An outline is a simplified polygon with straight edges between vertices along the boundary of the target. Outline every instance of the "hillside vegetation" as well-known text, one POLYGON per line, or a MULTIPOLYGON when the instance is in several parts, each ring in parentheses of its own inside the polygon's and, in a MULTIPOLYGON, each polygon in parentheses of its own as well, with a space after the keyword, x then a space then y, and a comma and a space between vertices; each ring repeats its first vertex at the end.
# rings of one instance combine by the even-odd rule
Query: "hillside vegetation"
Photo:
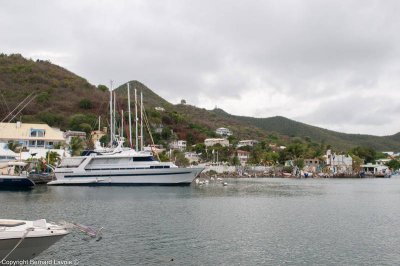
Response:
MULTIPOLYGON (((380 151, 389 150, 400 151, 400 133, 391 136, 381 137, 368 135, 348 134, 327 130, 291 120, 283 117, 257 118, 231 115, 220 109, 208 110, 185 104, 173 105, 139 82, 134 80, 131 83, 131 111, 134 112, 134 88, 138 89, 138 96, 143 92, 145 106, 152 129, 163 128, 163 133, 154 133, 155 140, 187 139, 189 144, 202 143, 206 137, 216 137, 215 129, 219 127, 225 127, 234 132, 233 142, 242 139, 251 139, 264 140, 268 143, 272 140, 278 144, 289 144, 300 139, 307 142, 313 141, 314 144, 329 145, 339 150, 348 150, 358 146, 370 146, 380 151), (166 111, 156 111, 153 107, 163 107, 166 111)), ((109 92, 107 87, 103 85, 94 86, 85 79, 71 72, 48 61, 26 59, 18 54, 6 55, 0 53, 0 117, 3 118, 27 96, 33 92, 36 97, 15 120, 20 119, 24 122, 41 122, 64 129, 81 130, 88 132, 98 127, 98 116, 102 117, 102 126, 107 126, 109 117, 109 92)), ((116 89, 119 106, 124 110, 124 117, 128 116, 127 112, 128 108, 126 89, 126 83, 116 89)), ((119 122, 120 115, 116 114, 119 122)))

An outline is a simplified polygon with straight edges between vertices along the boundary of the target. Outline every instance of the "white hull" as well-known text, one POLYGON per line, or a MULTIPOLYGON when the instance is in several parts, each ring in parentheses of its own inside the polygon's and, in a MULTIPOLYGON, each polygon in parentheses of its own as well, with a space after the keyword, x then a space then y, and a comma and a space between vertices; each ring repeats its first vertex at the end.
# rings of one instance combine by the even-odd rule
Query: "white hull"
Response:
MULTIPOLYGON (((4 264, 12 265, 6 262, 9 261, 16 261, 29 260, 35 257, 59 240, 64 236, 68 234, 64 227, 49 223, 44 220, 33 221, 11 220, 0 219, 0 265, 2 260, 8 255, 4 264)), ((24 264, 28 265, 28 263, 23 262, 19 264, 24 264)))
POLYGON ((150 169, 120 170, 112 171, 108 170, 96 171, 72 171, 69 173, 61 173, 56 171, 55 173, 57 180, 48 183, 48 185, 189 185, 201 172, 205 168, 164 168, 162 169, 150 169))
MULTIPOLYGON (((26 237, 21 243, 11 254, 6 260, 11 261, 29 260, 35 257, 55 243, 65 235, 54 235, 56 236, 36 237, 26 237)), ((17 244, 21 239, 4 239, 0 241, 0 259, 4 258, 17 244)))

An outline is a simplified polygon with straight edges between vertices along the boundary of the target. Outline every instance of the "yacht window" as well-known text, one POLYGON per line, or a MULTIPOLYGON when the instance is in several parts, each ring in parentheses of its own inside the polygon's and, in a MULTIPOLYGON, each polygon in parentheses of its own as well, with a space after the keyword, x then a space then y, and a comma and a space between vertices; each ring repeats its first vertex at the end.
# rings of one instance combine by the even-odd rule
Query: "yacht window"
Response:
POLYGON ((144 157, 133 157, 133 161, 137 162, 138 161, 156 161, 156 159, 152 156, 148 156, 144 157))

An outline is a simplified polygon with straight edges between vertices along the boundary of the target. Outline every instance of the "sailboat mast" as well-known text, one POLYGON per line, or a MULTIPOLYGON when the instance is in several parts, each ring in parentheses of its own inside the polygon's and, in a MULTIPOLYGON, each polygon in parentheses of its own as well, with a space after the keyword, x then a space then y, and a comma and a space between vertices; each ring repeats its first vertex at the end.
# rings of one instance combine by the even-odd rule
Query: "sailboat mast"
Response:
POLYGON ((100 127, 101 123, 101 116, 99 116, 99 120, 98 129, 100 132, 101 125, 100 127))
POLYGON ((116 123, 117 125, 116 120, 116 94, 114 90, 114 96, 113 94, 114 99, 113 114, 113 132, 112 132, 115 138, 116 134, 115 136, 116 128, 116 123))
POLYGON ((136 146, 135 148, 137 152, 138 150, 138 116, 137 111, 138 113, 137 106, 137 91, 135 87, 135 122, 136 128, 135 132, 136 140, 136 146))
POLYGON ((121 117, 121 121, 120 134, 122 138, 123 136, 123 126, 124 112, 125 111, 121 110, 122 115, 121 117))
POLYGON ((143 151, 143 95, 141 90, 141 102, 140 106, 141 114, 141 138, 140 136, 141 144, 141 151, 143 151))
POLYGON ((112 146, 113 142, 113 106, 112 99, 113 101, 112 88, 113 83, 111 80, 110 82, 110 146, 112 146))
POLYGON ((132 144, 132 137, 131 126, 132 128, 131 121, 131 114, 130 97, 130 83, 128 82, 127 86, 128 100, 128 104, 129 120, 129 143, 132 144))

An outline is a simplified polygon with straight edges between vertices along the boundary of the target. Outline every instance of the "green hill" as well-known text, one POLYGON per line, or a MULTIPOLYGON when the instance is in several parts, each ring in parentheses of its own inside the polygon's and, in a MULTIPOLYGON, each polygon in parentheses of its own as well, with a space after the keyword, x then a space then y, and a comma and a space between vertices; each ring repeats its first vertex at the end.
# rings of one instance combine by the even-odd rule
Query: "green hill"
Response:
POLYGON ((315 141, 320 142, 324 141, 327 144, 329 144, 341 150, 347 150, 357 146, 370 146, 378 150, 383 151, 393 150, 400 151, 400 132, 392 136, 383 136, 385 137, 361 134, 347 134, 321 128, 294 121, 284 117, 279 116, 267 118, 257 118, 231 115, 220 109, 215 109, 214 112, 221 116, 230 117, 238 120, 245 121, 250 124, 266 131, 273 132, 292 137, 310 138, 315 141))

